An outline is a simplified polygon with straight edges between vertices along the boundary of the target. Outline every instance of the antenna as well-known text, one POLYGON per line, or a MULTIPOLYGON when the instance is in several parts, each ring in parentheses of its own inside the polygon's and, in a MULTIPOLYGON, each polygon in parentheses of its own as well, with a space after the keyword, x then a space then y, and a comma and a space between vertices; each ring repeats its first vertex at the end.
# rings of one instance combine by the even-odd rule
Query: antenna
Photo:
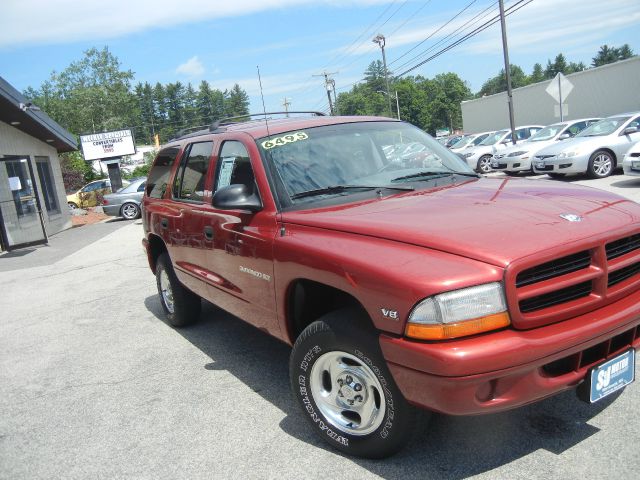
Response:
POLYGON ((271 136, 269 131, 267 114, 265 105, 264 100, 263 90, 261 81, 261 77, 260 73, 259 66, 257 66, 257 70, 259 81, 260 90, 263 107, 263 110, 265 118, 265 123, 267 131, 267 134, 270 138, 271 136))

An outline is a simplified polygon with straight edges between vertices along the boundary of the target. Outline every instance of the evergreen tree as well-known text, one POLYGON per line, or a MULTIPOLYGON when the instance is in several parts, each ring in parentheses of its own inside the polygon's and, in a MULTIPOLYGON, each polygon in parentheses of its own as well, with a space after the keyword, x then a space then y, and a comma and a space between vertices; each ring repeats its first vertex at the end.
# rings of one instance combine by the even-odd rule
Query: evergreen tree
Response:
POLYGON ((249 114, 249 98, 246 92, 236 83, 231 90, 225 91, 224 96, 224 110, 225 116, 230 116, 228 117, 245 115, 249 114))
POLYGON ((529 82, 532 83, 537 83, 542 81, 545 80, 545 76, 542 65, 539 63, 535 63, 531 74, 529 78, 529 82))

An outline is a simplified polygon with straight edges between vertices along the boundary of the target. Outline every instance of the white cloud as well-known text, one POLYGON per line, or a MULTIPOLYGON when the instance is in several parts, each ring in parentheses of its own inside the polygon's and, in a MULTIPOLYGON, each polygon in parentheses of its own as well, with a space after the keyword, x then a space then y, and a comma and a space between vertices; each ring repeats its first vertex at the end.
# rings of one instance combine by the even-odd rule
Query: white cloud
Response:
POLYGON ((191 77, 198 77, 204 74, 205 70, 201 62, 197 56, 193 56, 186 62, 178 66, 176 70, 176 73, 185 75, 191 77))
MULTIPOLYGON (((0 47, 17 46, 29 44, 41 44, 62 43, 74 41, 115 38, 149 29, 214 19, 246 15, 262 11, 305 5, 315 5, 322 2, 315 0, 244 0, 240 1, 164 0, 72 0, 45 1, 41 0, 2 0, 2 13, 0 17, 0 47)), ((323 2, 335 6, 347 6, 357 4, 374 4, 389 3, 391 0, 324 0, 323 2)))

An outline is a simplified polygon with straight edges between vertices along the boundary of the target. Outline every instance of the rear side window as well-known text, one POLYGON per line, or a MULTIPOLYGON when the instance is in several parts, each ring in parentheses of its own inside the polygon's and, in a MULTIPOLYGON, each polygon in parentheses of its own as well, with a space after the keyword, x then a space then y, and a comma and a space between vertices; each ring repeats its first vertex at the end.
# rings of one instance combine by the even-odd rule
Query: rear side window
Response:
POLYGON ((172 166, 179 152, 179 147, 169 147, 160 151, 157 156, 153 166, 150 172, 147 180, 146 189, 147 196, 153 198, 162 198, 166 190, 171 172, 172 166))
POLYGON ((175 198, 179 200, 203 201, 206 176, 213 148, 213 142, 200 142, 189 145, 179 170, 176 176, 173 190, 175 198))

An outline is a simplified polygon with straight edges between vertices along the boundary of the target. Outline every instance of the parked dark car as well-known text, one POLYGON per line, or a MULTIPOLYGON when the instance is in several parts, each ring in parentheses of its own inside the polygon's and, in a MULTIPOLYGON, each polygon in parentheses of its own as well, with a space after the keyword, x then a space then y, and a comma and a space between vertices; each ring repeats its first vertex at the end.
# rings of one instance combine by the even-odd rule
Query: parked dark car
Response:
POLYGON ((140 205, 143 197, 146 184, 146 177, 131 180, 133 181, 127 186, 122 188, 115 193, 104 195, 103 202, 103 210, 105 214, 113 216, 120 216, 129 220, 135 219, 140 217, 141 209, 140 205))

